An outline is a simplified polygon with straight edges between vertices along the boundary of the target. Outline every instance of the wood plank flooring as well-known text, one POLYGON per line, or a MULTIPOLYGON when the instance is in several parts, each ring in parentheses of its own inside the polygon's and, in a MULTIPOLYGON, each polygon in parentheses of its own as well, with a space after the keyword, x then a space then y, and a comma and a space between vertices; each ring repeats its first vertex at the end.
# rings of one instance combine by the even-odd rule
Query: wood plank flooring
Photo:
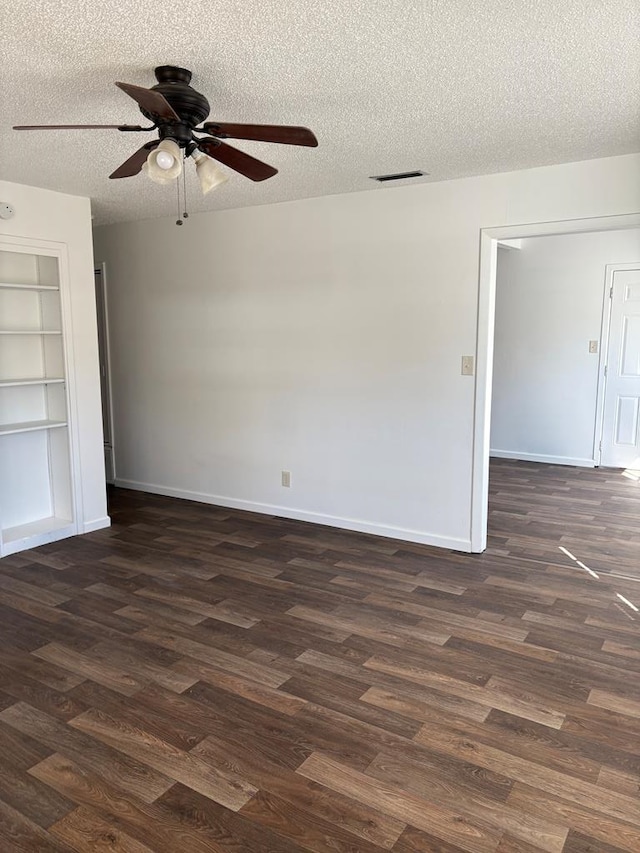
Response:
POLYGON ((578 469, 496 460, 492 462, 489 549, 482 555, 465 555, 306 524, 115 489, 111 496, 113 528, 5 558, 0 567, 0 851, 130 853, 524 853, 639 853, 640 843, 640 483, 615 471, 578 469))

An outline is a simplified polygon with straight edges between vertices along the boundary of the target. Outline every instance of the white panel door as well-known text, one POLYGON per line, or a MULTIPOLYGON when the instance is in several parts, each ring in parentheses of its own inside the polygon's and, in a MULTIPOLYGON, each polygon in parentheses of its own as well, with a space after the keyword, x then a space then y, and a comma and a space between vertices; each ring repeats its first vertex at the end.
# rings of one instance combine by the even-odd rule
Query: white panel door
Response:
POLYGON ((613 276, 606 380, 602 442, 601 466, 640 469, 640 264, 637 269, 615 270, 613 276))

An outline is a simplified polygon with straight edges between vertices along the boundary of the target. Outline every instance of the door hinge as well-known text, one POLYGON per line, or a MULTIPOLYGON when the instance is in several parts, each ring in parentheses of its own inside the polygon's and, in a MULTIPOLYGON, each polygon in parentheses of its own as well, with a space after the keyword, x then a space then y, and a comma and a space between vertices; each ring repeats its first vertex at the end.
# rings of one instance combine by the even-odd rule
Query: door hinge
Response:
POLYGON ((611 286, 610 289, 609 294, 609 298, 612 299, 613 297, 613 286, 611 286))
POLYGON ((602 449, 602 441, 600 441, 599 444, 599 450, 601 453, 602 449))
POLYGON ((608 368, 606 364, 604 367, 604 376, 606 377, 608 372, 608 368))

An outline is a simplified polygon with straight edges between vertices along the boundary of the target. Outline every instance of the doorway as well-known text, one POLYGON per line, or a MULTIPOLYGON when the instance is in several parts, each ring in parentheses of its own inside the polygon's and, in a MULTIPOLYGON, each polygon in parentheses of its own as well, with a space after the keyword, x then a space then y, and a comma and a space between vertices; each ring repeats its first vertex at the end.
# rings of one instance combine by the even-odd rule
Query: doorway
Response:
MULTIPOLYGON (((607 357, 607 323, 602 321, 609 315, 612 261, 640 262, 640 228, 604 232, 533 237, 498 245, 490 457, 592 468, 600 464, 600 445, 603 440, 602 409, 598 399, 607 379, 599 368, 615 359, 607 357)), ((627 441, 632 413, 625 410, 625 437, 621 440, 627 441)), ((633 272, 616 263, 616 276, 633 272)), ((627 360, 634 358, 627 348, 627 360)), ((627 298, 626 310, 632 310, 627 298)), ((640 310, 640 299, 634 304, 640 310)))
POLYGON ((585 233, 634 228, 640 227, 640 214, 550 223, 483 229, 480 236, 480 270, 478 315, 477 371, 475 393, 471 528, 471 550, 476 553, 485 550, 487 539, 489 469, 491 411, 495 318, 495 308, 498 243, 507 240, 517 240, 530 237, 585 233))

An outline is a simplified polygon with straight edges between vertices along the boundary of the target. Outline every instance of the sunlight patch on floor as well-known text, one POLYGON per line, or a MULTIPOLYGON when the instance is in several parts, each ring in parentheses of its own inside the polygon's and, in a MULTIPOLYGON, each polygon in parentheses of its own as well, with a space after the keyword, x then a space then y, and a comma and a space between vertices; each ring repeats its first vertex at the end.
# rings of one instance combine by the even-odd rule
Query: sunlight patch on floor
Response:
MULTIPOLYGON (((573 555, 569 550, 562 546, 559 546, 559 550, 576 563, 577 566, 587 572, 593 578, 600 581, 600 575, 573 555)), ((640 608, 620 593, 615 592, 615 596, 631 610, 635 613, 640 613, 640 608)), ((625 614, 629 618, 635 622, 635 617, 626 611, 616 602, 614 602, 615 606, 625 614)), ((609 573, 606 578, 609 579, 612 577, 609 573)))

